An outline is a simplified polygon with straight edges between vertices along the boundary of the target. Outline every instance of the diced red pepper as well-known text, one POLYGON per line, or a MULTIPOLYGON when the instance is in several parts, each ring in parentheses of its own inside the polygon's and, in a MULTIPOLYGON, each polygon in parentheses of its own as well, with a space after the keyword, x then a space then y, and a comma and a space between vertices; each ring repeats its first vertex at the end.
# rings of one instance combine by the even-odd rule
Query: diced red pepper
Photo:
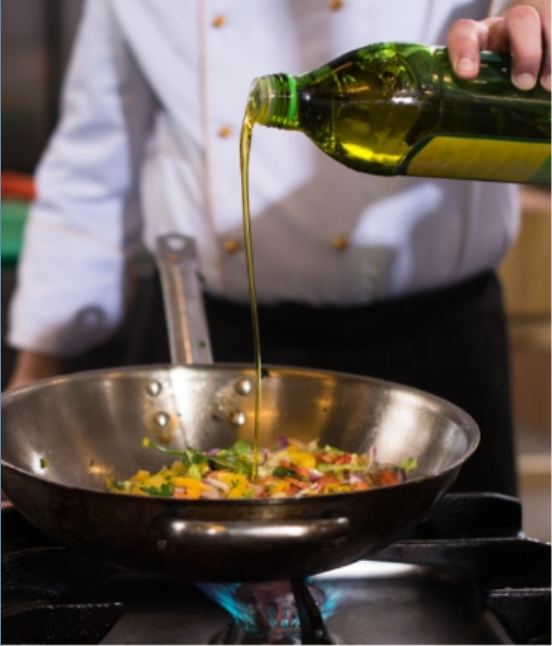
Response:
POLYGON ((352 456, 349 454, 344 454, 342 455, 337 457, 334 462, 336 464, 342 465, 343 464, 349 464, 352 460, 352 456))
POLYGON ((334 459, 333 457, 324 452, 325 453, 316 453, 314 454, 317 459, 318 460, 322 462, 331 463, 333 463, 334 459))
POLYGON ((283 479, 290 483, 294 486, 300 489, 308 488, 309 487, 311 483, 298 480, 294 478, 287 476, 283 479))
POLYGON ((397 475, 390 471, 386 469, 379 471, 376 475, 376 480, 379 485, 382 486, 394 484, 399 482, 397 475))
POLYGON ((360 481, 355 481, 355 482, 351 484, 352 488, 355 490, 366 490, 370 489, 370 487, 367 483, 360 481))

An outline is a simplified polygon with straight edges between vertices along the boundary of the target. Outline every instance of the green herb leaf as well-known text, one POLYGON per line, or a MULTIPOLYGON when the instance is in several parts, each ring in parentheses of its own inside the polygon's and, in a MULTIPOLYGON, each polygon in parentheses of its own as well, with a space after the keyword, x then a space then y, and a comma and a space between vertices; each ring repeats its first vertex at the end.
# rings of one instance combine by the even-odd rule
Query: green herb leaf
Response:
POLYGON ((279 478, 288 477, 298 478, 299 474, 295 471, 285 467, 276 467, 273 471, 272 475, 279 478))
POLYGON ((231 452, 238 456, 249 455, 251 452, 251 445, 247 442, 243 440, 239 440, 234 443, 230 449, 231 452))
POLYGON ((223 469, 227 469, 231 470, 233 465, 231 461, 226 457, 225 457, 218 454, 214 456, 208 456, 208 460, 210 465, 214 470, 223 469))
POLYGON ((45 458, 40 458, 40 462, 39 463, 41 468, 44 469, 50 466, 50 462, 45 458))
POLYGON ((128 488, 128 483, 125 481, 119 480, 114 478, 111 482, 112 486, 120 490, 124 490, 128 488))
POLYGON ((182 461, 185 466, 189 468, 194 465, 206 464, 208 460, 206 455, 190 447, 187 451, 182 454, 182 461))
POLYGON ((333 457, 339 456, 344 454, 344 451, 342 451, 336 448, 329 445, 326 445, 323 450, 330 456, 333 457))
POLYGON ((153 496, 159 496, 168 497, 172 495, 173 489, 172 485, 167 483, 163 483, 160 488, 152 487, 141 487, 140 489, 146 493, 153 496))
POLYGON ((407 473, 411 471, 416 468, 417 468, 418 464, 418 462, 416 458, 408 457, 410 458, 405 459, 402 466, 403 470, 407 473))
POLYGON ((151 446, 157 450, 164 453, 183 456, 187 452, 180 450, 167 448, 160 445, 145 437, 143 441, 144 446, 151 446))
POLYGON ((192 464, 189 468, 187 474, 190 477, 197 480, 201 480, 202 479, 202 475, 200 470, 197 464, 192 464))
POLYGON ((229 470, 244 476, 249 477, 252 469, 251 465, 235 456, 228 455, 227 458, 218 454, 214 456, 208 456, 209 465, 215 470, 223 469, 224 470, 229 470))
POLYGON ((207 462, 207 459, 206 455, 201 452, 197 451, 193 448, 189 448, 188 451, 191 456, 192 462, 192 463, 197 464, 202 464, 207 462))

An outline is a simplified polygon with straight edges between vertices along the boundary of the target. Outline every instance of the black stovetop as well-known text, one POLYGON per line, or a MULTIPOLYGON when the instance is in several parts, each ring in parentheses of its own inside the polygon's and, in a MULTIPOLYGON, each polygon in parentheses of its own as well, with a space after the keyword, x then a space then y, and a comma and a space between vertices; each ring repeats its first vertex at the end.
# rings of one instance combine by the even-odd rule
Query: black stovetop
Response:
MULTIPOLYGON (((381 644, 443 644, 550 643, 550 545, 521 536, 521 506, 517 500, 493 494, 449 494, 409 536, 370 559, 314 578, 312 583, 339 596, 338 608, 322 628, 306 613, 296 581, 293 588, 301 622, 302 643, 381 644)), ((259 642, 233 627, 230 615, 194 584, 124 572, 59 546, 31 526, 14 508, 2 510, 2 643, 159 644, 191 644, 259 642)))

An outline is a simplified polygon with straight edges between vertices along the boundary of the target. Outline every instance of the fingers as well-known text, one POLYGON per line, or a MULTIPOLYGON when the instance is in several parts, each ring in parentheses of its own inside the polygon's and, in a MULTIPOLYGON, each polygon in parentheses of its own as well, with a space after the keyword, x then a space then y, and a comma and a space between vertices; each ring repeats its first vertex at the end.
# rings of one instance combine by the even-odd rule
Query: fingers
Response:
POLYGON ((447 42, 448 52, 455 73, 460 79, 469 80, 475 78, 479 71, 479 64, 480 62, 479 51, 485 47, 487 34, 487 28, 481 23, 471 20, 463 19, 455 22, 451 27, 448 34, 447 42))
POLYGON ((509 37, 512 58, 511 75, 512 82, 519 90, 530 90, 536 85, 543 58, 542 35, 543 28, 540 15, 534 8, 527 6, 517 6, 508 11, 504 16, 505 29, 509 37))
POLYGON ((511 52, 512 57, 511 76, 512 83, 519 89, 526 91, 534 88, 540 75, 540 84, 550 92, 551 54, 550 9, 539 13, 533 7, 521 5, 512 8, 501 17, 494 17, 478 22, 470 20, 460 20, 454 23, 449 31, 447 44, 450 58, 455 74, 463 80, 470 80, 476 77, 479 71, 480 59, 479 52, 483 49, 499 52, 511 52))

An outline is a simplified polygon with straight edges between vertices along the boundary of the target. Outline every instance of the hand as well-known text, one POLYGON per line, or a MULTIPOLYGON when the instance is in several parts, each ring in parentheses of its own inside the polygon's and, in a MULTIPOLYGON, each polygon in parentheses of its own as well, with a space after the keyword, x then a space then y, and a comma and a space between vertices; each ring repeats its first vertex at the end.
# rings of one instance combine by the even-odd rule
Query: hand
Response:
POLYGON ((22 350, 17 355, 14 371, 6 388, 8 390, 31 383, 35 381, 60 374, 62 367, 62 363, 60 359, 40 353, 32 351, 22 350))
POLYGON ((551 84, 550 0, 534 0, 531 7, 527 4, 518 4, 507 10, 500 16, 488 18, 479 22, 464 19, 456 22, 451 26, 448 36, 448 46, 449 56, 455 72, 460 79, 469 80, 477 77, 480 62, 479 51, 486 50, 497 52, 512 52, 512 65, 511 74, 512 82, 518 89, 526 91, 534 88, 539 78, 541 86, 550 92, 551 84))

